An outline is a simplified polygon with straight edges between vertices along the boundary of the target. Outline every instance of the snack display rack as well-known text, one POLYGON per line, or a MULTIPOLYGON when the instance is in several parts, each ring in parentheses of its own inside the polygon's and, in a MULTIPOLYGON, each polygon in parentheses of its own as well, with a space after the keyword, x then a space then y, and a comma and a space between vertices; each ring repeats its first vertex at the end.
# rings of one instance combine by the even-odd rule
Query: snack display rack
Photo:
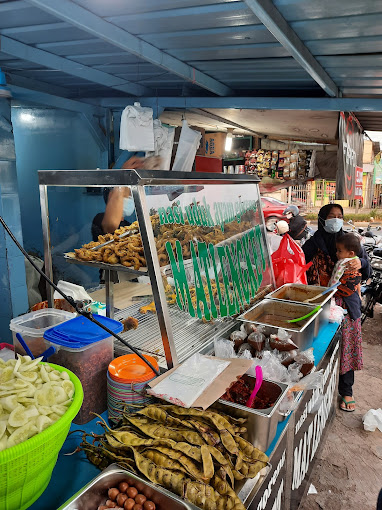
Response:
MULTIPOLYGON (((218 200, 222 207, 236 199, 235 207, 244 207, 244 203, 251 202, 256 212, 249 227, 257 227, 261 238, 264 267, 261 285, 252 304, 274 288, 274 282, 262 212, 258 184, 259 180, 256 176, 216 174, 211 180, 211 174, 131 170, 64 170, 60 171, 39 171, 40 195, 44 244, 44 256, 47 275, 53 279, 51 236, 51 225, 49 219, 49 188, 79 188, 129 186, 134 200, 137 219, 139 226, 147 268, 136 270, 119 264, 115 266, 99 262, 87 262, 66 256, 66 262, 105 270, 106 305, 108 317, 114 316, 112 271, 122 271, 134 277, 145 275, 149 276, 157 314, 150 317, 138 313, 139 319, 146 326, 127 333, 129 340, 135 346, 150 354, 157 353, 162 366, 169 368, 188 357, 195 352, 206 352, 212 348, 213 339, 229 330, 233 326, 231 317, 217 317, 212 321, 190 320, 190 316, 176 306, 168 306, 162 279, 164 268, 160 266, 150 214, 151 210, 161 203, 166 208, 174 206, 174 197, 179 198, 177 204, 183 203, 183 209, 192 206, 194 200, 207 201, 211 210, 218 200)), ((248 222, 241 222, 238 215, 238 225, 234 233, 228 240, 235 239, 248 231, 248 222)), ((134 305, 118 312, 118 319, 137 314, 137 310, 134 305)), ((53 302, 53 292, 48 288, 48 301, 50 307, 53 302)), ((186 272, 193 263, 189 259, 184 261, 186 272)), ((124 353, 122 345, 115 345, 116 352, 124 353)), ((166 275, 173 273, 166 265, 166 275)))

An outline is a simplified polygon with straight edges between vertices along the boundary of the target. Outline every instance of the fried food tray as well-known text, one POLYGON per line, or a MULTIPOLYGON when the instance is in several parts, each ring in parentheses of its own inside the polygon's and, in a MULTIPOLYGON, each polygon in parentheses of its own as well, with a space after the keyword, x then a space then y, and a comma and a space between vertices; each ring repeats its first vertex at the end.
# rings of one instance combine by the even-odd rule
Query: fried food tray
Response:
POLYGON ((138 270, 133 269, 135 268, 125 266, 121 264, 110 264, 102 262, 94 261, 84 261, 76 258, 74 252, 67 252, 69 253, 64 253, 64 257, 67 262, 80 265, 84 265, 89 267, 93 267, 99 269, 111 271, 118 271, 125 272, 136 275, 141 276, 148 276, 147 268, 141 268, 138 270))

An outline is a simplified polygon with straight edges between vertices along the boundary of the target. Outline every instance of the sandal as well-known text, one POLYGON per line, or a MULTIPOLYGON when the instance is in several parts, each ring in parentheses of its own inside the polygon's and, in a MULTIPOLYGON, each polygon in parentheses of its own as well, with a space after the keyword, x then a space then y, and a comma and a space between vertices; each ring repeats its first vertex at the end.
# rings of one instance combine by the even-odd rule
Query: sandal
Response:
POLYGON ((345 412, 353 412, 355 411, 355 407, 354 409, 349 409, 348 406, 350 404, 355 404, 355 400, 347 401, 342 397, 341 398, 342 402, 346 405, 345 406, 344 408, 340 403, 339 409, 345 412))

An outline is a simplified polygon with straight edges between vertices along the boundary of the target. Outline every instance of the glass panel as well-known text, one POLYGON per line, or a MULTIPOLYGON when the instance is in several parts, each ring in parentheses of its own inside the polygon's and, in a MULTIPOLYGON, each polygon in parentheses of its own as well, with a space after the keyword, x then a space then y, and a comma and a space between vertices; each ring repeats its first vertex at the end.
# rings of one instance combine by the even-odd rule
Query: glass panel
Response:
MULTIPOLYGON (((108 188, 96 187, 62 187, 48 186, 48 197, 50 224, 50 233, 54 281, 64 280, 81 285, 87 290, 97 287, 103 280, 103 273, 97 265, 107 263, 109 268, 118 272, 113 281, 127 281, 137 277, 122 271, 126 267, 134 268, 135 260, 129 259, 122 264, 123 257, 115 254, 116 245, 109 245, 108 249, 90 250, 96 242, 105 242, 111 239, 115 231, 122 233, 128 226, 136 221, 134 202, 130 195, 129 187, 108 188), (77 252, 76 260, 88 265, 68 263, 68 258, 74 258, 77 252)), ((139 253, 140 263, 136 268, 146 271, 143 255, 143 247, 139 253)))
POLYGON ((145 186, 147 204, 151 217, 159 262, 162 269, 163 281, 168 303, 186 312, 191 316, 207 321, 236 315, 249 306, 271 289, 272 281, 268 252, 260 208, 260 199, 257 184, 246 184, 229 185, 183 186, 145 186))

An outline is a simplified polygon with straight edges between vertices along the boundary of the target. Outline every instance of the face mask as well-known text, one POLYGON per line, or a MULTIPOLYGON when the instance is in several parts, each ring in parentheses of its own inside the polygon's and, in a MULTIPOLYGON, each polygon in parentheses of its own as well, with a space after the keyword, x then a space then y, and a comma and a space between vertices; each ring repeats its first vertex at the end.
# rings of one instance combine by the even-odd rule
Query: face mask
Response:
POLYGON ((134 202, 131 196, 127 198, 124 198, 123 203, 123 215, 124 217, 128 217, 132 215, 134 213, 135 209, 134 202))
POLYGON ((341 229, 343 225, 343 219, 337 218, 331 218, 333 219, 329 219, 325 220, 324 230, 328 233, 338 233, 341 229))
POLYGON ((293 214, 291 213, 287 213, 286 216, 287 219, 291 219, 293 216, 293 214))

